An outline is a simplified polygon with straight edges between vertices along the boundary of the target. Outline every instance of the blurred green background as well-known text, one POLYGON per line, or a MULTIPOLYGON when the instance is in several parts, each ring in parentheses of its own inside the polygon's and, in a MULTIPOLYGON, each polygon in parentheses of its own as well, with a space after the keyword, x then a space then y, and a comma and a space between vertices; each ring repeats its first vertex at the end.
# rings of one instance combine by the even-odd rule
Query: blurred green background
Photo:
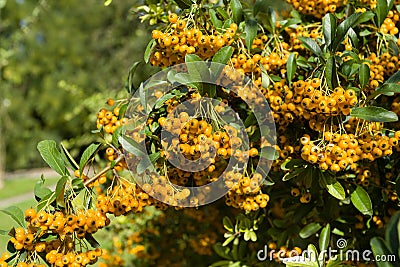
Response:
POLYGON ((77 155, 80 150, 97 137, 89 132, 94 129, 96 112, 104 105, 108 97, 115 97, 124 92, 125 78, 132 63, 141 60, 146 44, 151 37, 131 10, 138 1, 115 1, 108 7, 104 6, 103 1, 93 0, 82 1, 74 0, 41 1, 27 0, 0 0, 0 169, 8 171, 45 166, 36 149, 37 142, 44 139, 54 139, 73 149, 72 153, 77 155))

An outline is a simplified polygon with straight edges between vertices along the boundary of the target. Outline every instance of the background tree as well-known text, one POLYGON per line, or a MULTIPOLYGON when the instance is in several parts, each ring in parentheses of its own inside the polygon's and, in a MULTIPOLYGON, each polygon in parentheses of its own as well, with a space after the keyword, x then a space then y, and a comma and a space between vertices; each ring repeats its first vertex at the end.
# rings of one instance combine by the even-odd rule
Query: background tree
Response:
POLYGON ((120 89, 124 84, 127 69, 137 59, 141 59, 139 51, 143 51, 149 36, 142 28, 130 9, 137 1, 128 1, 118 2, 107 8, 97 1, 91 0, 82 5, 80 1, 39 1, 19 0, 19 1, 1 1, 0 33, 1 43, 0 53, 1 105, 2 113, 0 117, 2 136, 5 142, 5 169, 10 170, 41 166, 42 162, 37 156, 36 144, 43 138, 52 138, 59 141, 67 139, 65 143, 69 147, 74 146, 73 153, 78 153, 81 147, 92 141, 94 136, 89 133, 93 126, 94 113, 99 109, 99 104, 109 97, 116 96, 116 89, 120 89), (74 136, 80 138, 70 139, 74 136))

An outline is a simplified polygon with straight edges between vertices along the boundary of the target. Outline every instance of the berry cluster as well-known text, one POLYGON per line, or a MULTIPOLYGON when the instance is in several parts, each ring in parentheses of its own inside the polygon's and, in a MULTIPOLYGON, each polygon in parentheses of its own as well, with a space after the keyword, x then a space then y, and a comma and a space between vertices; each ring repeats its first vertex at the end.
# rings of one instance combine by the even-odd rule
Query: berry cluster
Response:
POLYGON ((309 135, 305 135, 300 139, 303 146, 301 150, 301 157, 305 160, 313 164, 317 164, 323 170, 329 169, 335 172, 345 170, 349 165, 351 169, 356 170, 357 166, 355 163, 361 160, 367 159, 371 161, 381 157, 391 155, 393 152, 393 147, 398 146, 399 142, 400 132, 398 131, 393 137, 389 137, 380 133, 373 135, 367 133, 357 136, 353 134, 345 134, 326 132, 323 133, 323 140, 326 142, 317 142, 311 141, 309 135))
POLYGON ((246 211, 255 211, 261 208, 265 208, 269 200, 269 196, 261 192, 262 177, 259 173, 254 173, 251 178, 238 172, 229 171, 223 176, 226 185, 230 190, 226 196, 226 205, 242 209, 246 211))
POLYGON ((343 0, 332 1, 316 0, 311 1, 303 0, 287 0, 287 2, 293 6, 296 10, 303 14, 309 15, 313 16, 317 18, 321 18, 327 13, 332 13, 334 12, 345 4, 343 0))
POLYGON ((386 52, 379 56, 372 52, 368 58, 371 62, 370 67, 370 86, 372 90, 378 87, 383 81, 387 79, 395 73, 400 67, 399 57, 394 55, 390 55, 390 54, 386 52))
POLYGON ((397 26, 395 25, 399 23, 400 18, 398 12, 395 10, 390 10, 388 14, 386 19, 385 19, 383 24, 381 25, 380 30, 383 34, 389 34, 394 35, 398 34, 399 30, 397 26))
POLYGON ((155 66, 166 67, 184 62, 185 55, 190 54, 195 54, 204 60, 210 58, 221 48, 228 45, 231 45, 236 37, 237 26, 234 22, 228 28, 223 30, 223 32, 216 32, 210 33, 195 25, 193 25, 189 19, 179 19, 176 14, 173 13, 169 15, 169 22, 171 23, 165 32, 154 30, 152 33, 152 37, 156 42, 156 46, 154 49, 150 59, 150 63, 155 66))
POLYGON ((111 191, 106 195, 102 194, 98 195, 97 199, 96 206, 99 210, 105 214, 108 213, 112 214, 116 216, 126 215, 133 212, 141 212, 145 206, 154 205, 156 201, 152 198, 145 192, 139 187, 135 184, 124 181, 121 177, 118 181, 118 186, 114 186, 111 191))
POLYGON ((97 119, 96 123, 97 129, 103 128, 106 133, 112 134, 118 127, 127 123, 127 118, 119 118, 120 108, 116 107, 112 110, 108 110, 104 108, 99 111, 97 115, 97 119))
POLYGON ((79 253, 71 252, 63 253, 56 251, 58 250, 53 250, 46 254, 46 260, 53 266, 61 267, 66 266, 71 267, 75 267, 91 265, 96 263, 98 259, 102 254, 102 250, 98 247, 97 249, 79 253))

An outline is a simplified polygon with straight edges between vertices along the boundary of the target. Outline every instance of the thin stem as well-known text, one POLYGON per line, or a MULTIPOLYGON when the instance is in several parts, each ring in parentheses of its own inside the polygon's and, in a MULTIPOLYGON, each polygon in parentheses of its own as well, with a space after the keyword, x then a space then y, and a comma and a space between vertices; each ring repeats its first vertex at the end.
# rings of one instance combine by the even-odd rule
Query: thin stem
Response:
MULTIPOLYGON (((111 169, 111 165, 109 166, 108 166, 101 171, 97 174, 88 180, 83 183, 85 185, 83 186, 88 186, 88 185, 96 180, 101 176, 111 169)), ((124 159, 124 156, 122 155, 120 155, 115 161, 116 164, 120 162, 120 161, 124 159)))

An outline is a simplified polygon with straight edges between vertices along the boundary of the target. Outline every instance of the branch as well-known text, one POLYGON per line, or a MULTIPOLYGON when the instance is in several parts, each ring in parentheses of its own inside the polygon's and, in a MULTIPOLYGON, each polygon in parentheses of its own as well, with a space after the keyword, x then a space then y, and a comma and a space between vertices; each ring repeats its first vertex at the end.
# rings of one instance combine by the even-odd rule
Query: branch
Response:
MULTIPOLYGON (((88 180, 83 183, 84 186, 88 186, 88 185, 96 180, 101 176, 107 172, 107 171, 111 169, 111 165, 109 166, 108 166, 101 171, 97 174, 88 180)), ((121 155, 115 160, 115 164, 119 163, 120 161, 124 159, 124 157, 125 156, 121 155)))

